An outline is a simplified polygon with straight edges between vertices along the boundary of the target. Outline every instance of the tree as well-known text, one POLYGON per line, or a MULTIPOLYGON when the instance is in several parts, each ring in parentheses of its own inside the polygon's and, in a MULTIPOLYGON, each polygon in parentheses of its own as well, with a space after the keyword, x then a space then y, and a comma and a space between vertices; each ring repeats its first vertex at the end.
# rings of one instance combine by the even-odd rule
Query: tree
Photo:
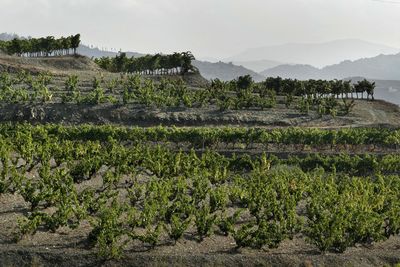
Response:
POLYGON ((51 55, 52 51, 56 50, 55 49, 55 38, 53 36, 49 36, 47 37, 42 39, 42 47, 47 56, 51 55))
POLYGON ((263 83, 264 87, 264 89, 269 90, 273 90, 278 94, 280 94, 283 88, 282 84, 283 80, 281 77, 275 77, 277 78, 272 77, 268 77, 263 83))
POLYGON ((366 89, 368 96, 371 96, 373 101, 374 99, 374 91, 376 86, 375 82, 371 82, 373 83, 367 81, 368 83, 368 84, 366 88, 366 89))
POLYGON ((125 53, 121 53, 114 58, 104 57, 95 60, 95 62, 102 68, 112 72, 125 72, 154 75, 155 74, 183 74, 190 72, 196 72, 198 71, 191 63, 194 57, 190 52, 184 52, 182 53, 175 53, 171 55, 164 55, 160 54, 152 55, 146 55, 141 57, 135 58, 134 57, 128 58, 125 53))
POLYGON ((374 100, 374 96, 375 82, 371 82, 365 79, 361 81, 358 81, 354 86, 354 88, 357 94, 360 92, 361 92, 363 99, 363 93, 366 92, 367 92, 367 98, 369 99, 370 94, 372 96, 372 100, 374 100))
POLYGON ((189 51, 181 53, 182 57, 181 74, 185 74, 191 71, 197 71, 196 69, 191 63, 195 58, 191 52, 189 51))
POLYGON ((348 94, 351 93, 352 95, 352 88, 351 81, 344 81, 343 84, 343 88, 345 95, 346 93, 346 98, 348 98, 348 94))
POLYGON ((254 83, 253 78, 249 75, 244 75, 246 76, 241 76, 237 78, 236 83, 237 87, 240 89, 248 89, 252 87, 254 83))
POLYGON ((344 81, 335 79, 336 80, 331 81, 330 83, 331 89, 331 93, 335 95, 336 95, 337 99, 341 93, 343 99, 344 87, 343 82, 344 81))
POLYGON ((122 72, 124 71, 126 67, 127 61, 126 53, 119 53, 116 57, 114 63, 115 61, 115 68, 117 72, 122 72))
POLYGON ((74 53, 74 55, 76 55, 76 51, 80 44, 80 34, 77 34, 74 36, 69 37, 72 39, 70 39, 71 41, 71 48, 73 49, 74 53))
POLYGON ((19 39, 15 38, 14 38, 9 45, 8 52, 9 50, 10 54, 14 54, 21 55, 21 41, 19 39))

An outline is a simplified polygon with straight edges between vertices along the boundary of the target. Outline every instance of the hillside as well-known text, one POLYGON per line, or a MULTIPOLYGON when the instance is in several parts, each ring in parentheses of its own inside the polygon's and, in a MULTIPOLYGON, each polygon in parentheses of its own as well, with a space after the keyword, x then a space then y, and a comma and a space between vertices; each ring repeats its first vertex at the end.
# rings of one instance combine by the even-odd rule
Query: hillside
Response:
POLYGON ((100 72, 101 70, 92 60, 86 57, 82 56, 67 56, 59 57, 37 58, 28 58, 3 55, 0 54, 0 71, 16 72, 22 70, 28 71, 34 73, 49 71, 56 74, 65 74, 71 72, 81 71, 92 72, 100 72))
MULTIPOLYGON (((94 77, 99 78, 101 74, 104 79, 102 87, 106 89, 110 80, 117 78, 122 79, 120 74, 101 71, 89 58, 81 56, 73 56, 54 58, 23 58, 7 56, 0 56, 0 71, 8 71, 15 72, 19 70, 26 70, 32 72, 48 71, 53 73, 54 79, 48 87, 55 91, 52 102, 39 105, 19 104, 2 104, 0 121, 21 121, 44 122, 74 124, 89 123, 97 124, 106 122, 115 124, 132 125, 245 125, 255 125, 272 127, 281 126, 303 126, 326 127, 356 126, 382 124, 400 125, 400 117, 398 107, 382 101, 356 101, 357 105, 353 113, 348 116, 334 118, 330 117, 320 116, 314 111, 309 114, 303 114, 296 109, 296 105, 288 109, 285 105, 284 97, 278 97, 277 106, 263 110, 256 109, 234 110, 221 111, 213 100, 209 105, 190 108, 181 107, 161 109, 136 105, 114 105, 110 103, 95 105, 60 104, 61 95, 64 94, 65 75, 75 74, 79 75, 79 90, 85 94, 92 91, 92 82, 94 77), (33 117, 32 114, 41 114, 33 117)), ((198 90, 206 85, 207 81, 199 75, 184 75, 184 79, 189 85, 191 90, 198 90)), ((110 93, 121 101, 123 88, 120 83, 120 88, 110 93)), ((153 80, 160 80, 161 76, 148 76, 153 80)), ((215 66, 231 64, 217 63, 215 66)))
POLYGON ((242 66, 248 69, 259 73, 260 72, 270 68, 272 68, 284 64, 281 62, 270 60, 255 60, 253 61, 233 61, 232 63, 239 66, 242 66))
POLYGON ((400 80, 400 52, 399 54, 389 55, 381 55, 370 58, 365 58, 353 61, 344 61, 338 64, 327 66, 323 68, 316 68, 309 65, 282 65, 262 71, 261 74, 268 77, 274 77, 278 76, 287 78, 306 79, 342 79, 348 77, 359 76, 371 79, 390 80, 400 80))
MULTIPOLYGON (((77 53, 88 57, 91 58, 110 57, 114 57, 118 54, 116 52, 101 50, 99 48, 95 47, 90 47, 86 45, 80 45, 78 49, 77 48, 77 53)), ((130 57, 139 57, 145 55, 140 53, 134 52, 126 52, 127 56, 130 57)))
POLYGON ((224 81, 227 81, 235 79, 240 76, 249 75, 256 81, 260 81, 265 80, 265 77, 255 72, 245 68, 242 66, 237 66, 231 63, 227 63, 221 62, 213 63, 201 61, 193 61, 193 65, 197 67, 202 75, 203 76, 208 79, 215 79, 217 78, 224 81))
POLYGON ((361 59, 354 61, 345 61, 341 63, 325 67, 321 70, 325 76, 335 77, 358 76, 366 77, 371 79, 394 80, 400 80, 400 53, 392 55, 380 55, 376 57, 370 58, 361 59))
POLYGON ((303 65, 299 64, 295 65, 283 64, 285 65, 280 65, 260 72, 260 74, 266 77, 277 77, 297 79, 301 80, 314 79, 322 79, 322 75, 321 70, 310 65, 303 65))

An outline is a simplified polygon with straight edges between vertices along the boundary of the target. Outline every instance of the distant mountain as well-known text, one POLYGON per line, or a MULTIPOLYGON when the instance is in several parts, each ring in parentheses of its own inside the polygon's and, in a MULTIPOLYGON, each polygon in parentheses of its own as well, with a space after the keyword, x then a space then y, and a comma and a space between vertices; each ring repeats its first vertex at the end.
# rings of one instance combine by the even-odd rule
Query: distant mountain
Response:
POLYGON ((266 70, 261 72, 260 74, 266 77, 275 77, 290 78, 302 80, 313 79, 318 79, 322 78, 322 70, 321 70, 310 65, 295 65, 283 64, 285 65, 280 65, 266 70))
POLYGON ((15 38, 18 38, 18 35, 14 34, 6 33, 0 33, 0 40, 3 41, 9 41, 15 38))
POLYGON ((400 49, 380 44, 372 43, 355 39, 343 39, 345 40, 340 40, 323 43, 312 43, 308 44, 304 43, 293 43, 249 49, 239 54, 224 60, 226 62, 254 61, 261 60, 271 60, 285 63, 304 64, 320 67, 331 65, 344 60, 356 60, 362 58, 374 57, 380 54, 392 54, 399 53, 400 49))
POLYGON ((260 72, 267 69, 275 67, 284 63, 282 62, 275 61, 271 60, 259 60, 255 61, 233 61, 232 63, 236 65, 241 66, 259 73, 260 72))
MULTIPOLYGON (((78 49, 77 48, 77 53, 88 57, 91 58, 110 57, 114 57, 119 53, 110 51, 104 50, 100 50, 99 48, 95 47, 90 47, 86 45, 80 45, 78 49)), ((126 53, 128 57, 140 57, 145 55, 140 53, 134 52, 124 52, 126 53)))
POLYGON ((279 76, 284 78, 309 79, 342 79, 347 77, 358 76, 365 77, 370 79, 391 80, 400 80, 400 53, 393 55, 380 55, 375 57, 356 60, 354 61, 344 61, 338 64, 331 65, 320 69, 307 65, 282 65, 268 69, 260 73, 262 75, 268 77, 274 77, 279 76))
POLYGON ((325 76, 334 77, 359 76, 366 77, 371 79, 394 80, 400 80, 400 53, 393 55, 381 55, 371 58, 362 59, 354 61, 345 61, 341 63, 325 67, 322 70, 325 76))
POLYGON ((386 80, 374 80, 376 84, 375 95, 376 99, 382 99, 398 105, 400 105, 400 81, 386 80))
POLYGON ((205 61, 213 63, 216 63, 220 61, 220 60, 214 57, 197 57, 197 60, 201 61, 205 61))
POLYGON ((221 62, 214 63, 203 61, 197 61, 197 60, 193 62, 193 65, 199 69, 201 75, 207 79, 215 79, 217 78, 224 81, 227 81, 235 79, 240 76, 249 75, 256 81, 260 81, 265 80, 265 77, 251 70, 245 68, 241 66, 237 66, 231 63, 227 63, 221 62))

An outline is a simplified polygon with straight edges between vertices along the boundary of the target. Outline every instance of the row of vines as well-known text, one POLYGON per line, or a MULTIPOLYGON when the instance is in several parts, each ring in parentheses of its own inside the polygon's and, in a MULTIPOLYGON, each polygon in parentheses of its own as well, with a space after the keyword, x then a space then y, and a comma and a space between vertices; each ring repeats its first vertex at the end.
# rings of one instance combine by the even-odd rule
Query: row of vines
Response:
MULTIPOLYGON (((48 73, 40 73, 37 77, 23 72, 13 75, 5 73, 0 74, 0 102, 7 103, 57 103, 95 105, 109 103, 116 105, 124 105, 133 104, 156 108, 180 107, 193 108, 216 106, 222 111, 229 110, 267 109, 275 107, 278 102, 275 90, 265 88, 260 84, 243 87, 243 81, 240 79, 227 83, 216 80, 204 89, 190 89, 181 79, 175 80, 163 79, 159 82, 155 82, 150 79, 144 79, 137 75, 122 75, 118 78, 106 79, 102 76, 94 78, 89 86, 85 82, 83 90, 78 77, 73 75, 66 78, 63 86, 54 85, 52 75, 48 73)), ((332 95, 327 94, 321 95, 308 94, 299 98, 287 93, 284 100, 286 108, 294 107, 303 113, 313 110, 322 115, 328 114, 333 116, 340 115, 347 115, 355 105, 354 100, 348 99, 338 99, 332 95)))
MULTIPOLYGON (((19 194, 29 205, 30 211, 21 217, 18 224, 17 240, 39 231, 56 232, 60 227, 79 228, 82 223, 87 222, 91 225, 91 230, 86 237, 89 244, 104 258, 122 257, 124 250, 134 246, 144 246, 150 248, 164 244, 173 244, 190 236, 200 242, 212 235, 226 235, 233 239, 237 248, 248 247, 257 249, 278 247, 282 241, 300 236, 320 250, 340 252, 358 244, 370 244, 381 241, 400 233, 400 178, 398 174, 400 158, 398 154, 382 156, 361 155, 356 157, 345 155, 336 156, 312 155, 304 158, 296 157, 281 159, 265 154, 256 156, 242 155, 225 156, 209 149, 199 154, 194 150, 185 152, 148 142, 181 134, 189 133, 189 129, 163 128, 159 127, 146 129, 84 126, 79 127, 15 125, 7 124, 0 127, 0 194, 19 194), (102 181, 90 186, 82 182, 94 179, 102 181)), ((298 141, 307 140, 311 136, 336 136, 338 142, 346 140, 339 136, 360 133, 367 137, 360 143, 386 140, 394 131, 379 129, 345 129, 337 131, 288 129, 283 130, 263 131, 269 136, 284 136, 298 141)), ((213 129, 196 129, 202 134, 211 133, 213 129)), ((238 133, 249 133, 253 130, 236 129, 238 133)))
POLYGON ((400 129, 386 128, 348 128, 334 129, 300 128, 295 127, 270 129, 260 128, 224 127, 166 127, 162 126, 145 128, 137 127, 122 127, 110 125, 95 126, 91 125, 70 126, 66 126, 55 124, 50 124, 39 126, 33 126, 29 124, 20 124, 6 123, 0 125, 0 134, 10 138, 15 137, 20 132, 26 132, 40 139, 44 136, 55 136, 61 140, 99 141, 104 142, 110 138, 118 140, 118 142, 129 142, 133 144, 139 144, 145 142, 178 143, 189 143, 191 148, 196 148, 215 147, 221 144, 252 144, 256 143, 265 144, 299 144, 319 147, 325 145, 331 146, 342 145, 373 145, 396 149, 400 144, 400 129))

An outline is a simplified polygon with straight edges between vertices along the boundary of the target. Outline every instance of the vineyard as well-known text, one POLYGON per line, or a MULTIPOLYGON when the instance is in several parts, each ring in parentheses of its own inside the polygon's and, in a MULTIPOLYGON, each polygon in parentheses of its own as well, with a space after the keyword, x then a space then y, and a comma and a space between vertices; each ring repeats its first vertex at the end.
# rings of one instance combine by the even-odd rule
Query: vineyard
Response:
POLYGON ((367 89, 368 81, 361 81, 352 88, 349 83, 338 81, 323 82, 324 91, 315 87, 314 83, 319 83, 311 80, 301 85, 303 92, 295 88, 293 92, 271 85, 268 80, 260 84, 255 84, 250 77, 242 77, 230 82, 214 81, 208 86, 204 88, 191 88, 181 79, 175 80, 163 79, 159 82, 155 82, 151 79, 143 79, 139 75, 121 74, 120 77, 106 78, 102 75, 96 76, 90 81, 80 82, 78 75, 71 75, 55 85, 53 81, 54 77, 51 73, 44 72, 34 76, 23 71, 13 75, 4 72, 0 76, 0 103, 9 104, 30 104, 51 103, 95 105, 103 104, 124 105, 132 104, 152 108, 177 108, 182 107, 189 108, 216 107, 221 111, 232 110, 262 110, 276 107, 278 100, 288 108, 294 108, 304 115, 312 111, 320 115, 343 116, 347 115, 351 112, 355 105, 354 99, 339 99, 339 95, 344 94, 344 90, 339 90, 333 94, 327 89, 329 84, 345 88, 349 87, 351 92, 356 92, 367 90, 369 96, 374 92, 367 89))
POLYGON ((39 231, 53 233, 63 228, 78 229, 83 224, 89 224, 91 229, 83 239, 87 240, 86 247, 91 248, 102 258, 107 259, 123 257, 126 251, 138 245, 150 249, 167 244, 171 246, 189 236, 198 242, 214 236, 226 236, 234 241, 234 248, 268 249, 278 248, 283 241, 300 237, 320 251, 343 252, 352 246, 377 244, 400 233, 400 159, 399 152, 400 130, 392 129, 360 128, 336 130, 326 130, 293 128, 269 130, 253 128, 132 128, 105 126, 32 126, 28 124, 3 124, 0 128, 1 141, 0 159, 1 163, 0 196, 17 195, 24 199, 28 211, 18 218, 18 223, 14 238, 20 242, 39 231), (265 153, 273 145, 280 145, 279 151, 289 150, 291 146, 305 150, 323 146, 332 151, 342 150, 340 154, 312 154, 282 158, 273 153, 265 153), (350 156, 350 152, 356 147, 364 147, 370 153, 350 156), (246 149, 255 144, 266 147, 257 153, 248 154, 246 149), (240 148, 242 153, 225 154, 225 150, 230 147, 240 148), (378 150, 386 154, 374 153, 378 150))
POLYGON ((400 228, 400 115, 398 106, 374 99, 375 84, 366 80, 357 82, 334 80, 329 81, 270 78, 256 84, 249 75, 227 82, 218 80, 206 81, 190 63, 195 58, 190 52, 149 55, 133 59, 120 52, 115 58, 105 57, 93 60, 79 56, 64 56, 74 52, 80 41, 80 35, 63 38, 17 39, 0 43, 0 49, 8 54, 0 66, 0 105, 0 265, 11 266, 71 265, 100 266, 104 264, 134 266, 182 265, 197 266, 199 262, 212 265, 270 265, 274 266, 351 265, 393 265, 400 262, 398 251, 400 228), (24 61, 32 65, 20 69, 24 61))

